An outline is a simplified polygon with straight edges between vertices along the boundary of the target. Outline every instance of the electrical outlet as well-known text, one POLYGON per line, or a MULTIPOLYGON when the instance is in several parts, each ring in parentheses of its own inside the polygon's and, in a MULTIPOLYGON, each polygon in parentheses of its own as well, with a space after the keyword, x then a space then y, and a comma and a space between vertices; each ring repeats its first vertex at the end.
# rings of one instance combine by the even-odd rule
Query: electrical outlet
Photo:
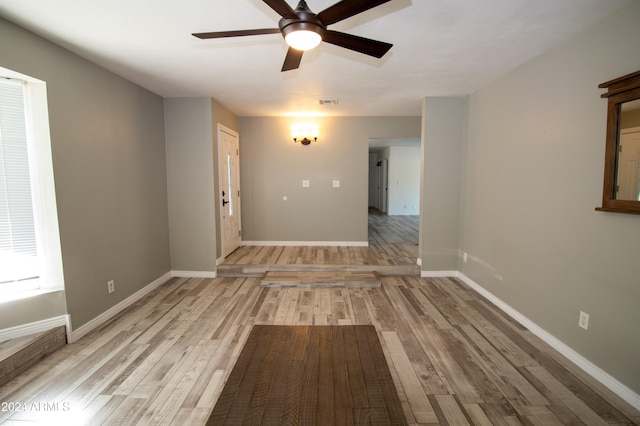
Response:
POLYGON ((589 316, 588 314, 582 311, 580 311, 580 313, 578 325, 582 328, 586 330, 588 330, 589 316))
POLYGON ((463 253, 463 262, 466 263, 467 263, 468 259, 468 255, 467 253, 463 253))
POLYGON ((115 290, 115 284, 113 280, 109 280, 107 284, 108 292, 110 294, 114 292, 115 290))

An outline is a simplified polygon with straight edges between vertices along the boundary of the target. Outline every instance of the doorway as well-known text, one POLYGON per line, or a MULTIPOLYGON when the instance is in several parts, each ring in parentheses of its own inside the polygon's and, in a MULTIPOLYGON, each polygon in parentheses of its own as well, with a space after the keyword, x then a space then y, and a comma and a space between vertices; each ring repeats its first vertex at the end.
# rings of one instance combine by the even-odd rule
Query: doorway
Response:
POLYGON ((369 139, 369 244, 378 244, 382 241, 387 243, 402 244, 416 248, 419 238, 418 234, 420 190, 420 159, 421 141, 418 137, 408 139, 369 139), (385 229, 381 234, 380 229, 385 229))

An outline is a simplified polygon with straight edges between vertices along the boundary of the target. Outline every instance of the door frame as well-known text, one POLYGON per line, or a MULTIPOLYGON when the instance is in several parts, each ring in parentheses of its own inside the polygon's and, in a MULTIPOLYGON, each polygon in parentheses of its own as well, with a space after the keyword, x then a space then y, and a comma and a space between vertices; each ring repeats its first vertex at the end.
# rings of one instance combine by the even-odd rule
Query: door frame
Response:
MULTIPOLYGON (((223 169, 223 146, 221 134, 223 132, 228 134, 236 138, 238 142, 238 168, 237 187, 240 195, 240 168, 239 145, 239 133, 231 128, 227 127, 220 123, 217 123, 217 131, 216 135, 217 139, 217 163, 218 173, 217 177, 218 183, 216 196, 214 197, 217 201, 216 211, 218 212, 218 224, 220 232, 219 238, 220 242, 220 252, 216 263, 219 264, 225 259, 225 227, 223 221, 223 217, 221 205, 221 195, 223 178, 222 173, 223 169)), ((238 212, 238 223, 239 231, 242 232, 241 211, 241 198, 239 194, 237 197, 236 208, 238 212)), ((240 245, 242 245, 242 235, 240 238, 240 245)))

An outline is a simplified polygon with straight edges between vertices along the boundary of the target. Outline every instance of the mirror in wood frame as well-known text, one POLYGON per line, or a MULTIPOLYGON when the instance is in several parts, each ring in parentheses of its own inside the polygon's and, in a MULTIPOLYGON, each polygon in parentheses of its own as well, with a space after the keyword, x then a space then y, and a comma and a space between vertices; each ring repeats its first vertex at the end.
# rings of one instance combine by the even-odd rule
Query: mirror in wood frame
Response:
POLYGON ((607 118, 607 132, 605 156, 605 169, 602 206, 596 210, 634 214, 640 214, 640 71, 606 82, 598 86, 609 90, 601 96, 608 99, 607 118))

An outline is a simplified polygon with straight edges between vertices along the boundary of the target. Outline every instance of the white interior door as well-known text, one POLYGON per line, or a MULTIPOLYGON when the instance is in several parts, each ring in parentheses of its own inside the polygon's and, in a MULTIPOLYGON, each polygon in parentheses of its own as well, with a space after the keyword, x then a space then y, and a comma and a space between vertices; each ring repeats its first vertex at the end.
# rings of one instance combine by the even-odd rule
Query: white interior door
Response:
POLYGON ((227 256, 241 245, 241 212, 239 172, 239 138, 238 133, 219 124, 218 123, 219 169, 220 210, 221 230, 221 244, 223 257, 227 256))
POLYGON ((616 199, 621 200, 640 200, 640 181, 640 129, 633 128, 634 131, 623 131, 620 136, 620 148, 618 160, 617 192, 616 199))

